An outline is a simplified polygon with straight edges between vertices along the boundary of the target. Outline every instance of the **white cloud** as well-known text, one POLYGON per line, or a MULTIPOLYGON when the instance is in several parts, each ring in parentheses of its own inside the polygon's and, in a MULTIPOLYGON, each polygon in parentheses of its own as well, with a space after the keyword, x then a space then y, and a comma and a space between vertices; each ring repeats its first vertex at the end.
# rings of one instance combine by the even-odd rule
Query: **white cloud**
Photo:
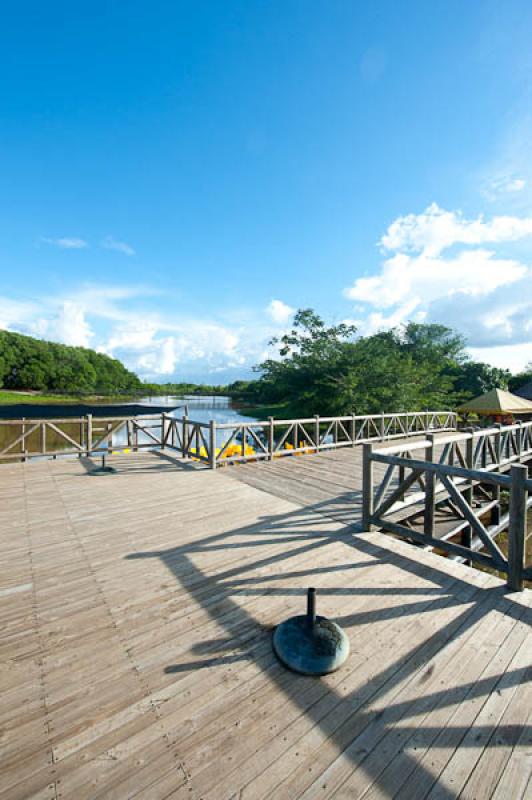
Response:
POLYGON ((489 221, 485 221, 482 215, 472 220, 465 219, 461 211, 446 211, 433 202, 422 214, 410 214, 399 218, 392 223, 380 243, 385 251, 398 251, 419 253, 429 257, 436 257, 444 250, 455 244, 478 245, 493 243, 514 241, 532 235, 532 217, 495 216, 489 221))
POLYGON ((39 305, 31 301, 21 301, 15 300, 5 297, 0 297, 0 329, 5 330, 16 330, 18 324, 22 321, 33 318, 39 311, 39 305))
POLYGON ((381 273, 374 277, 358 279, 352 287, 345 290, 345 295, 350 299, 365 302, 376 307, 386 308, 405 302, 410 306, 415 300, 415 305, 430 302, 443 296, 464 292, 475 294, 486 294, 503 285, 517 281, 527 273, 527 267, 514 260, 497 258, 494 252, 483 249, 463 250, 453 258, 436 258, 425 255, 411 256, 405 253, 398 253, 384 262, 381 273))
POLYGON ((132 246, 125 242, 114 239, 115 238, 111 236, 107 236, 101 241, 101 246, 105 249, 117 251, 125 254, 129 256, 133 256, 136 252, 132 246))
POLYGON ((62 249, 83 249, 88 247, 88 242, 82 238, 74 237, 51 238, 47 237, 42 237, 40 241, 44 243, 54 245, 62 249))
POLYGON ((507 345, 485 348, 473 347, 468 349, 471 355, 475 360, 489 363, 500 368, 508 369, 512 372, 518 372, 524 368, 532 359, 532 347, 530 342, 519 344, 507 345))
POLYGON ((224 322, 174 313, 169 315, 149 309, 149 301, 157 292, 141 287, 85 285, 62 296, 48 295, 30 302, 0 296, 0 328, 74 345, 91 347, 118 358, 143 377, 187 378, 206 379, 210 373, 224 373, 237 377, 250 372, 276 329, 257 322, 257 314, 249 321, 249 309, 235 310, 234 320, 229 317, 224 322))
POLYGON ((422 214, 401 216, 391 224, 379 243, 385 257, 377 274, 357 279, 343 294, 348 298, 364 304, 365 314, 357 304, 357 323, 360 333, 370 333, 412 320, 437 321, 455 328, 466 335, 471 347, 483 347, 484 357, 489 361, 489 348, 527 345, 529 349, 528 361, 532 356, 532 269, 525 263, 509 256, 507 251, 512 242, 532 236, 532 217, 496 216, 487 221, 483 216, 468 220, 459 211, 447 211, 432 203, 422 214))
POLYGON ((60 306, 55 313, 48 318, 38 318, 29 329, 43 338, 61 342, 68 345, 90 347, 93 333, 89 324, 86 319, 84 310, 79 304, 66 299, 60 306))
POLYGON ((242 344, 239 334, 225 326, 214 322, 195 319, 170 320, 155 314, 119 322, 114 326, 110 337, 99 346, 102 351, 121 359, 127 366, 139 372, 143 377, 171 376, 178 370, 202 369, 206 372, 218 371, 240 365, 248 365, 248 351, 253 351, 254 347, 252 343, 242 344))
POLYGON ((272 320, 275 323, 281 325, 285 325, 296 310, 280 300, 273 299, 266 308, 265 310, 267 314, 272 320))
POLYGON ((499 174, 485 182, 481 190, 482 194, 489 200, 494 201, 502 197, 512 194, 520 193, 526 188, 527 182, 524 178, 505 174, 499 174))

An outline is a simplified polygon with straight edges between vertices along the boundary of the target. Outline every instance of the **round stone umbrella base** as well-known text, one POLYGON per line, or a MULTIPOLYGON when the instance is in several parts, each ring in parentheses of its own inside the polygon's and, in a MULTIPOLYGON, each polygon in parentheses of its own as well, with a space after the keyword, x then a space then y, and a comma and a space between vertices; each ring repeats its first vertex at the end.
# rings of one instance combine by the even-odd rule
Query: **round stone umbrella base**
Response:
POLYGON ((116 474, 117 470, 112 467, 107 466, 103 467, 97 467, 93 469, 89 472, 89 475, 96 476, 105 475, 116 474))
POLYGON ((339 625, 321 616, 317 616, 314 625, 309 624, 309 619, 307 615, 293 616, 276 627, 273 638, 273 645, 274 651, 283 664, 293 671, 307 675, 322 675, 335 671, 345 662, 350 650, 349 641, 346 635, 339 625))

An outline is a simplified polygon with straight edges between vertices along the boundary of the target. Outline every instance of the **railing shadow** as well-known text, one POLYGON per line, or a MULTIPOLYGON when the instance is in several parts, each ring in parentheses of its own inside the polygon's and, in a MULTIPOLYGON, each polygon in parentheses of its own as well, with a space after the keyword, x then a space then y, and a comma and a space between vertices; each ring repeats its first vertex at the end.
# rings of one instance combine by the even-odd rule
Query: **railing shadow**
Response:
MULTIPOLYGON (((530 622, 530 611, 505 597, 505 587, 479 588, 438 568, 429 568, 408 555, 395 552, 359 537, 346 530, 333 533, 329 530, 305 532, 305 522, 317 523, 316 508, 310 507, 296 512, 264 517, 256 524, 227 531, 170 549, 131 553, 129 559, 160 559, 183 589, 224 633, 220 638, 204 641, 200 634, 190 653, 205 657, 165 667, 168 674, 186 673, 193 670, 240 662, 254 662, 289 700, 320 729, 322 737, 330 740, 351 764, 349 777, 358 769, 365 770, 369 784, 375 782, 383 795, 392 797, 394 792, 389 780, 386 761, 373 758, 371 749, 357 747, 357 740, 369 730, 376 745, 386 736, 398 734, 407 739, 415 733, 428 748, 441 732, 438 728, 420 727, 410 714, 417 700, 386 704, 386 697, 406 681, 417 679, 431 680, 434 661, 457 637, 465 638, 498 602, 507 602, 506 614, 530 622), (458 609, 450 620, 381 669, 367 675, 365 684, 346 696, 325 682, 294 675, 272 661, 270 644, 271 628, 261 623, 239 600, 246 597, 293 596, 305 592, 302 587, 266 586, 268 580, 307 578, 310 584, 316 576, 331 575, 347 568, 357 573, 391 561, 398 570, 431 582, 427 588, 420 587, 346 586, 319 589, 326 596, 389 596, 392 591, 404 601, 391 607, 373 608, 337 618, 347 627, 418 616, 441 609, 458 609), (194 554, 271 544, 300 544, 248 563, 229 566, 214 575, 194 564, 194 554), (330 564, 283 571, 283 562, 314 552, 326 559, 326 546, 340 540, 350 546, 353 560, 347 565, 330 564), (257 575, 260 569, 275 564, 280 568, 277 574, 257 575), (326 694, 330 696, 326 708, 316 699, 326 694), (374 710, 379 703, 386 705, 383 711, 374 710), (216 596, 216 603, 208 602, 213 592, 216 596), (418 594, 429 594, 421 601, 418 594)), ((422 698, 425 711, 471 697, 489 697, 502 679, 514 685, 531 679, 530 671, 516 670, 449 689, 433 691, 422 698)), ((405 749, 401 756, 403 778, 415 773, 419 784, 429 788, 438 783, 439 776, 405 749)), ((446 728, 447 740, 452 747, 460 747, 470 728, 446 728)), ((481 732, 487 747, 497 747, 495 724, 481 732)), ((505 731, 513 742, 530 730, 523 725, 505 731)), ((456 796, 442 784, 437 795, 445 800, 456 796)), ((265 754, 264 769, 269 767, 265 754)))

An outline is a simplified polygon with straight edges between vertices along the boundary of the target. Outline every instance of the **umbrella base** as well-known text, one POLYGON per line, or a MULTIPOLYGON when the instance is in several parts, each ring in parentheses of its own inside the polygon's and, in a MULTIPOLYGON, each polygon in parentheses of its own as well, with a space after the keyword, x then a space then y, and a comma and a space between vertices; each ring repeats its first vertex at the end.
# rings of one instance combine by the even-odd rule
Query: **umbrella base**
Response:
POLYGON ((302 615, 289 618, 276 628, 273 638, 273 649, 277 656, 284 665, 295 672, 307 675, 322 675, 335 671, 344 663, 349 653, 350 648, 349 641, 344 631, 336 623, 317 615, 314 625, 309 625, 309 619, 307 615, 302 615))

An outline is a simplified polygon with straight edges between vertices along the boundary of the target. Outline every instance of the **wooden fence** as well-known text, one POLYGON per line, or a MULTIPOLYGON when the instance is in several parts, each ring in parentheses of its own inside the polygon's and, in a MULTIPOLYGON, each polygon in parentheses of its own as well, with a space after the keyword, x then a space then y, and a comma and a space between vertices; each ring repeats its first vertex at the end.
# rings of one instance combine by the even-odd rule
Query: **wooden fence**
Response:
POLYGON ((363 469, 363 527, 367 530, 378 528, 426 546, 434 547, 443 552, 506 574, 511 589, 522 590, 524 580, 532 580, 532 569, 525 564, 525 546, 527 535, 527 510, 532 507, 532 485, 525 462, 532 462, 532 422, 456 434, 436 439, 431 435, 407 448, 403 445, 374 451, 370 442, 364 446, 363 469), (446 530, 444 537, 437 535, 436 510, 443 505, 452 508, 457 524, 446 530), (508 555, 504 554, 495 541, 496 536, 508 529, 508 555), (383 464, 386 468, 379 482, 375 481, 375 464, 383 464), (501 491, 508 492, 508 512, 502 514, 501 491), (422 514, 422 528, 417 530, 408 520, 422 514), (480 520, 490 512, 490 523, 480 520), (453 541, 458 535, 461 542, 453 541))
POLYGON ((264 422, 220 423, 195 421, 186 415, 178 418, 163 413, 135 418, 118 417, 94 418, 90 415, 81 418, 0 420, 0 460, 23 460, 34 457, 55 457, 59 455, 79 455, 102 454, 115 451, 163 448, 175 449, 181 456, 195 459, 215 468, 223 464, 281 457, 361 444, 370 441, 382 441, 422 435, 430 431, 450 431, 456 429, 456 415, 451 412, 426 412, 326 417, 317 416, 304 419, 280 420, 270 418, 264 422))
POLYGON ((456 430, 457 418, 453 412, 425 412, 370 415, 354 415, 335 417, 321 417, 317 415, 311 418, 287 420, 270 418, 265 422, 217 423, 213 421, 207 423, 194 421, 187 418, 166 418, 164 442, 179 451, 183 456, 196 458, 215 468, 221 464, 279 458, 285 456, 308 453, 348 446, 354 446, 370 441, 379 441, 418 436, 429 431, 445 431, 456 430))
POLYGON ((133 418, 118 417, 94 418, 90 415, 78 418, 44 419, 0 420, 0 460, 23 460, 34 457, 55 457, 59 455, 81 455, 101 454, 129 449, 136 450, 157 447, 161 447, 161 422, 165 415, 156 415, 133 418), (119 435, 123 438, 123 442, 116 440, 119 435))

